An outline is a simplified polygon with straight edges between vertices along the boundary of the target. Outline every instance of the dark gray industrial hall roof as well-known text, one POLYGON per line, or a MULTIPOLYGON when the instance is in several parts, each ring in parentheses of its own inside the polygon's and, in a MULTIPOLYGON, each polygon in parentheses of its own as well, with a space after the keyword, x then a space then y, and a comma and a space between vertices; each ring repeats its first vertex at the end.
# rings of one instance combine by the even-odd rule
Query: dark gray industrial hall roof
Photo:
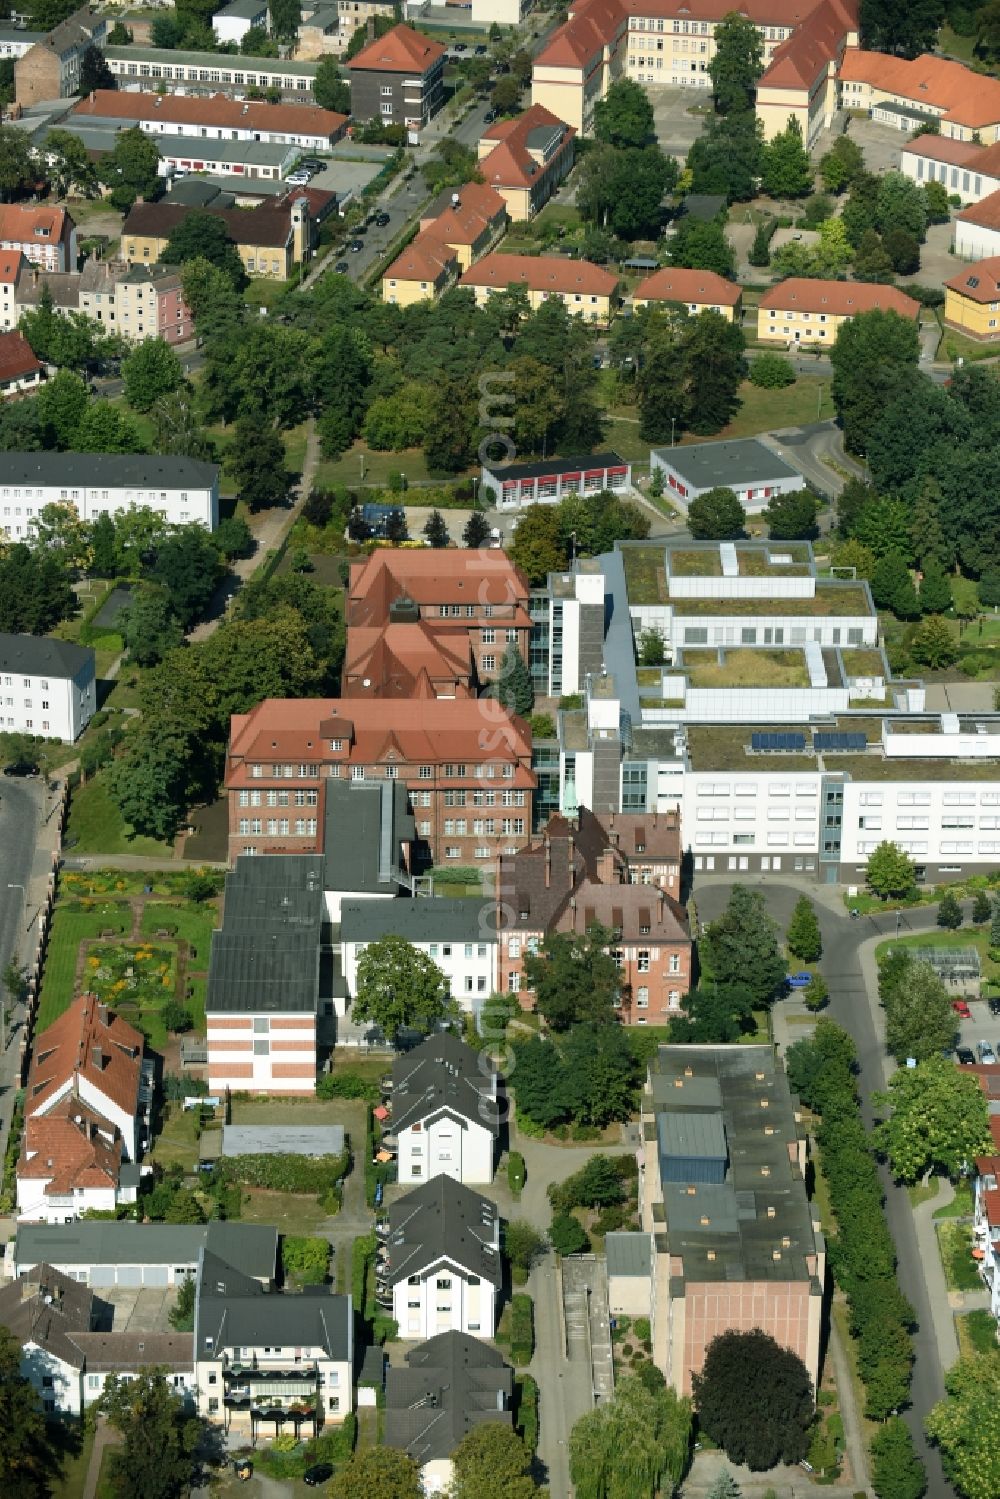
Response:
POLYGON ((49 486, 82 487, 101 486, 155 488, 161 486, 180 488, 186 485, 199 488, 214 485, 219 473, 218 465, 182 456, 147 454, 113 454, 39 451, 35 452, 4 452, 0 477, 5 484, 36 483, 49 486))
POLYGON ((49 676, 57 678, 74 678, 88 662, 93 666, 95 659, 94 649, 51 637, 1 633, 0 638, 0 671, 26 674, 30 676, 49 676))

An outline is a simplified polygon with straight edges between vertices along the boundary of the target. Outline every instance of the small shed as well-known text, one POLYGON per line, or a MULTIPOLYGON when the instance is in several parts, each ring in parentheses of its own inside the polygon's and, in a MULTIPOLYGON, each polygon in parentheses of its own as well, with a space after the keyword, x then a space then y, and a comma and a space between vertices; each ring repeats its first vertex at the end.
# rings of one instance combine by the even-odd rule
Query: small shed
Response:
POLYGON ((981 991, 981 965, 978 951, 973 947, 928 946, 914 947, 907 946, 904 950, 916 961, 929 964, 951 993, 979 997, 981 991))
POLYGON ((611 1315, 650 1316, 653 1257, 652 1237, 649 1233, 632 1231, 612 1231, 605 1236, 605 1249, 607 1268, 609 1307, 611 1315))
POLYGON ((341 1125, 306 1126, 283 1124, 279 1125, 225 1125, 223 1129, 222 1156, 227 1157, 261 1154, 290 1154, 317 1158, 338 1155, 344 1149, 345 1133, 341 1125))

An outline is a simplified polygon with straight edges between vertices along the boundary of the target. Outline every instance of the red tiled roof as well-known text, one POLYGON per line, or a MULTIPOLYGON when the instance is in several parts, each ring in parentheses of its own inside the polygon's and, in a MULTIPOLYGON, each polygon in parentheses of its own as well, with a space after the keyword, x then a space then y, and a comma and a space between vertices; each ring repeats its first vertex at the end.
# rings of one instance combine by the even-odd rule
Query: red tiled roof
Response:
POLYGON ((484 257, 461 276, 460 285, 496 287, 503 289, 511 285, 524 285, 533 290, 572 294, 576 293, 611 297, 618 283, 617 276, 586 260, 574 260, 556 256, 524 256, 501 252, 495 252, 484 257))
POLYGON ((958 140, 931 133, 925 133, 906 143, 902 148, 902 155, 908 154, 958 166, 971 165, 974 158, 984 155, 984 148, 971 142, 958 140))
POLYGON ((492 188, 481 183, 466 183, 455 195, 459 202, 448 205, 437 217, 421 221, 424 231, 433 232, 442 243, 454 246, 472 246, 499 216, 506 214, 506 203, 502 196, 492 188))
POLYGON ((16 330, 0 332, 0 383, 38 374, 42 371, 42 367, 23 334, 16 330))
POLYGON ((811 89, 817 78, 826 71, 830 63, 838 60, 847 40, 848 33, 857 28, 857 16, 838 0, 822 0, 776 50, 768 67, 760 79, 759 88, 811 89))
POLYGON ((645 279, 633 292, 633 301, 658 300, 700 304, 736 306, 741 296, 741 288, 715 272, 701 270, 668 267, 657 271, 645 279))
POLYGON ((444 55, 447 49, 431 38, 404 24, 398 24, 382 37, 372 41, 345 64, 349 69, 382 72, 425 72, 444 55))
POLYGON ((63 208, 47 207, 33 207, 22 205, 0 204, 0 242, 27 243, 36 244, 40 241, 50 244, 57 244, 62 236, 69 216, 63 208), (36 235, 36 230, 46 232, 36 235))
POLYGON ((383 274, 383 283, 387 280, 415 281, 435 285, 440 278, 456 268, 455 256, 451 246, 442 240, 437 233, 435 224, 417 235, 383 274))
POLYGON ((852 282, 792 277, 770 288, 762 295, 759 305, 761 309, 800 310, 850 316, 873 310, 893 311, 902 316, 917 319, 920 311, 920 305, 895 287, 863 282, 852 282))
POLYGON ((1000 255, 983 259, 966 268, 945 283, 945 287, 976 303, 988 303, 1000 300, 1000 255))
POLYGON ((996 190, 976 204, 971 204, 957 214, 958 220, 975 224, 981 227, 993 230, 1000 230, 1000 190, 996 190))
POLYGON ((560 144, 549 159, 546 166, 557 160, 571 145, 577 132, 543 106, 535 104, 515 119, 498 122, 483 134, 482 140, 497 140, 497 145, 479 163, 479 170, 488 184, 503 187, 530 187, 542 168, 529 149, 528 138, 531 132, 544 127, 561 128, 562 136, 560 144))
POLYGON ((97 90, 78 103, 72 111, 74 116, 150 121, 161 120, 170 123, 328 136, 333 139, 342 134, 347 122, 347 116, 323 109, 314 104, 289 104, 242 101, 218 94, 203 98, 172 94, 162 95, 112 90, 97 90))
POLYGON ((15 283, 19 274, 25 258, 20 250, 0 250, 0 283, 11 284, 15 283))
POLYGON ((134 1115, 137 1107, 143 1045, 143 1034, 104 1007, 94 995, 85 994, 76 999, 64 1013, 37 1037, 27 1082, 25 1106, 26 1115, 46 1111, 45 1106, 69 1083, 76 1087, 76 1079, 85 1078, 91 1087, 108 1098, 128 1114, 134 1115))
POLYGON ((940 110, 945 120, 975 128, 1000 121, 1000 80, 973 72, 960 63, 926 53, 913 60, 850 47, 845 53, 838 74, 841 81, 862 82, 933 111, 940 110))
POLYGON ((71 1115, 61 1108, 54 1116, 32 1116, 27 1120, 17 1170, 19 1179, 48 1180, 45 1189, 47 1195, 61 1196, 79 1187, 114 1188, 118 1184, 122 1155, 122 1143, 120 1137, 110 1141, 101 1133, 92 1111, 81 1108, 71 1115))
MULTIPOLYGON (((513 605, 522 610, 526 609, 531 587, 523 573, 513 565, 502 551, 487 549, 387 549, 378 549, 365 561, 352 564, 346 606, 348 625, 383 625, 389 622, 389 604, 405 594, 420 605, 468 604, 513 605)), ((515 623, 504 616, 503 625, 515 623)))
POLYGON ((471 643, 468 630, 437 630, 422 622, 414 623, 391 623, 383 627, 353 627, 348 630, 343 674, 345 696, 374 695, 385 697, 412 697, 418 679, 424 676, 427 695, 434 696, 434 683, 468 685, 473 675, 471 643))

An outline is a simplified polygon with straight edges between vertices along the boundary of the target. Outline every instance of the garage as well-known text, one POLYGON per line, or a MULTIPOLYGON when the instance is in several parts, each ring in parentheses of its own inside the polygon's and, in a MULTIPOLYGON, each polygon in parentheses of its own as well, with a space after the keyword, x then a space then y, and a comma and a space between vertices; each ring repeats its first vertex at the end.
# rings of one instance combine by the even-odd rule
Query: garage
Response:
POLYGON ((113 1265, 96 1265, 90 1267, 89 1283, 92 1288, 106 1288, 113 1287, 117 1282, 116 1275, 117 1267, 113 1265))
POLYGON ((143 1267, 141 1284, 145 1287, 164 1289, 168 1287, 168 1267, 164 1265, 148 1265, 143 1267))
MULTIPOLYGON (((129 1265, 117 1267, 117 1280, 111 1283, 126 1288, 141 1288, 143 1281, 143 1267, 129 1265)), ((111 1267, 112 1271, 116 1267, 111 1267)))

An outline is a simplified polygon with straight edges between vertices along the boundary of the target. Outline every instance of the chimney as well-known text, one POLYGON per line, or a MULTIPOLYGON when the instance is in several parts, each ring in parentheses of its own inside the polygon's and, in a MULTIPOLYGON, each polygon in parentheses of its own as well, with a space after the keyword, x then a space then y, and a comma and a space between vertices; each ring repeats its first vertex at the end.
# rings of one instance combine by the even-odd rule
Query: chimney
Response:
POLYGON ((89 99, 92 106, 96 103, 96 93, 93 89, 90 92, 89 99))
POLYGON ((109 1013, 108 1006, 102 1003, 97 1006, 97 1017, 98 1023, 105 1027, 109 1025, 109 1013))
POLYGON ((652 816, 652 827, 655 829, 657 826, 657 813, 654 808, 652 816))
POLYGON ((105 1065, 105 1058, 102 1050, 100 1046, 94 1045, 91 1050, 91 1059, 94 1066, 99 1070, 103 1070, 105 1065))

